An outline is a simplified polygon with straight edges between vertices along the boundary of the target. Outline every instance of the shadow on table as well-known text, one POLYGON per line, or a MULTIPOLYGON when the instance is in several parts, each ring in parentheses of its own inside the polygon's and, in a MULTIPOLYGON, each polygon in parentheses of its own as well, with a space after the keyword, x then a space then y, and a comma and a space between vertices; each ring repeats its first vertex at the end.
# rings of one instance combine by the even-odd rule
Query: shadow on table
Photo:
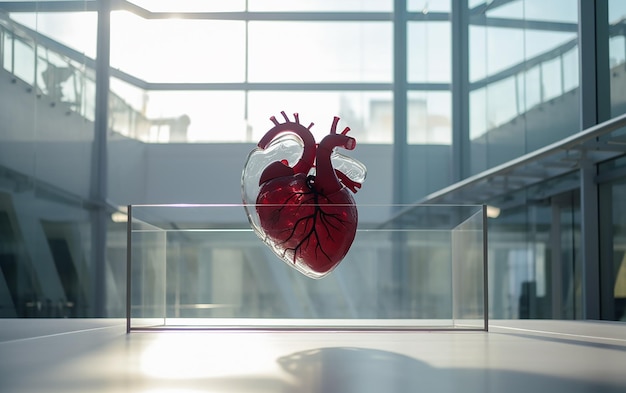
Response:
POLYGON ((295 353, 278 359, 279 364, 289 373, 294 376, 298 385, 294 390, 298 392, 357 392, 361 393, 430 392, 444 393, 449 392, 489 392, 526 393, 536 391, 549 392, 623 392, 625 387, 613 386, 608 383, 595 383, 542 375, 511 371, 478 368, 474 369, 436 368, 414 358, 391 352, 377 350, 357 348, 335 347, 337 348, 322 348, 295 353))

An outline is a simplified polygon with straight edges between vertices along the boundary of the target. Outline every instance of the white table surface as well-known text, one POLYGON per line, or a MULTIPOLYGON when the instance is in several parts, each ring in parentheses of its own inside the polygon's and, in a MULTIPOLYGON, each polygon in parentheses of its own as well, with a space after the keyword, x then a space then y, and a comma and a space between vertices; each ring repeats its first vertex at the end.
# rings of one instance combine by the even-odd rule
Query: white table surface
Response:
POLYGON ((197 393, 202 392, 390 392, 524 392, 626 392, 626 324, 606 322, 560 321, 490 321, 490 332, 458 332, 420 331, 416 332, 284 331, 199 331, 135 332, 125 334, 125 320, 60 320, 0 319, 0 393, 71 392, 197 393))

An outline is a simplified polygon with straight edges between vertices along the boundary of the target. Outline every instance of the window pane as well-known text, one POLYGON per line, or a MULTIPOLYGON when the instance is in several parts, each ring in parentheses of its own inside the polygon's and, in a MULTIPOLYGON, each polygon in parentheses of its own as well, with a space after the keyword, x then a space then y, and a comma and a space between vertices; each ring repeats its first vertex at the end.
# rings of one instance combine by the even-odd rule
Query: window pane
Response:
POLYGON ((249 28, 249 81, 255 82, 390 82, 392 78, 392 25, 388 23, 331 22, 327 23, 309 22, 251 22, 249 28))
POLYGON ((485 26, 470 26, 470 76, 471 86, 470 121, 472 173, 490 168, 568 136, 580 130, 576 116, 555 116, 548 113, 571 113, 578 110, 577 90, 579 73, 577 41, 578 1, 572 0, 559 0, 552 2, 529 0, 507 2, 486 2, 485 26), (551 105, 548 112, 546 105, 551 105))
POLYGON ((408 24, 408 78, 409 82, 450 82, 451 78, 451 46, 450 23, 446 22, 413 22, 408 24))
POLYGON ((492 1, 485 1, 488 3, 487 16, 501 18, 512 18, 539 21, 561 22, 577 24, 578 16, 577 0, 553 0, 549 1, 541 0, 515 0, 510 2, 505 2, 501 5, 494 6, 492 1))
POLYGON ((563 69, 564 91, 569 92, 573 90, 579 86, 578 53, 578 47, 574 47, 573 49, 563 54, 563 69))
POLYGON ((577 39, 577 34, 570 32, 551 32, 527 30, 526 29, 524 38, 525 46, 525 58, 530 59, 536 56, 546 56, 546 54, 558 48, 563 45, 569 44, 577 39))
POLYGON ((407 8, 409 11, 424 12, 422 13, 433 12, 451 12, 450 0, 407 0, 407 8))
POLYGON ((249 11, 276 11, 280 12, 285 11, 385 11, 389 12, 393 10, 393 4, 392 0, 343 0, 339 1, 335 0, 296 1, 291 0, 247 0, 249 11))
POLYGON ((506 2, 502 2, 496 6, 494 6, 493 2, 489 0, 484 0, 479 4, 474 4, 477 6, 486 6, 486 15, 490 17, 511 18, 522 19, 524 11, 524 0, 515 0, 506 2))
POLYGON ((549 100, 564 94, 561 67, 561 58, 557 58, 552 60, 547 61, 542 64, 541 72, 543 93, 544 95, 544 100, 549 100))
MULTIPOLYGON (((606 234, 601 240, 600 244, 601 250, 601 257, 602 287, 600 292, 602 296, 602 319, 626 321, 626 192, 626 178, 619 176, 615 180, 601 184, 599 188, 600 206, 600 231, 606 234)), ((600 175, 607 175, 610 179, 612 174, 618 173, 625 168, 626 159, 622 157, 600 164, 599 169, 600 175)))
POLYGON ((472 109, 470 115, 470 140, 474 140, 475 138, 479 137, 485 133, 487 129, 486 120, 486 87, 481 89, 475 90, 470 93, 470 106, 472 109))
POLYGON ((517 105, 516 80, 513 78, 508 78, 498 82, 488 85, 487 90, 487 123, 489 127, 498 127, 510 121, 518 115, 517 110, 517 105))
POLYGON ((248 119, 253 141, 258 141, 272 125, 268 118, 273 115, 281 119, 280 112, 284 111, 293 119, 293 113, 299 113, 301 123, 308 126, 311 122, 315 123, 311 130, 318 141, 329 132, 334 116, 340 117, 339 128, 350 127, 350 135, 356 139, 358 143, 389 143, 393 140, 392 101, 392 92, 263 92, 249 92, 249 104, 248 119))
POLYGON ((280 92, 258 91, 248 92, 248 116, 244 113, 246 93, 241 91, 223 92, 206 92, 174 91, 144 92, 117 81, 113 88, 112 100, 115 104, 111 111, 112 129, 118 133, 148 142, 257 142, 272 126, 271 115, 281 119, 280 112, 284 111, 293 119, 293 113, 299 113, 301 123, 308 125, 313 122, 312 133, 319 140, 329 132, 334 116, 340 117, 339 128, 350 127, 352 136, 360 143, 391 143, 393 139, 392 102, 392 92, 302 92, 298 91, 280 92))
POLYGON ((147 92, 117 81, 112 84, 110 126, 115 132, 147 142, 245 142, 250 140, 244 118, 244 93, 240 91, 155 91, 147 92))
MULTIPOLYGON (((108 199, 108 195, 94 196, 95 172, 93 106, 94 100, 93 73, 85 67, 85 56, 96 56, 94 13, 50 13, 27 12, 7 14, 0 11, 0 52, 3 64, 12 75, 3 72, 0 136, 0 252, 0 317, 74 317, 105 316, 94 305, 99 303, 89 289, 96 286, 93 256, 90 252, 93 248, 92 218, 105 209, 106 203, 92 209, 94 199, 108 199)), ((80 10, 86 5, 83 1, 66 2, 80 10)), ((104 303, 118 294, 112 289, 104 303)), ((102 287, 115 288, 107 283, 103 276, 102 287)))
POLYGON ((541 103, 541 78, 540 71, 539 67, 533 67, 524 74, 525 86, 525 104, 524 109, 529 110, 533 108, 541 103))
MULTIPOLYGON (((486 69, 487 75, 491 75, 523 62, 526 54, 523 47, 524 39, 524 30, 504 28, 488 27, 486 35, 486 51, 484 60, 486 63, 486 69)), ((470 62, 474 57, 470 55, 470 62)))
POLYGON ((56 13, 15 13, 11 14, 11 18, 20 23, 60 43, 68 46, 92 58, 96 57, 97 19, 97 13, 93 12, 78 12, 74 13, 64 12, 56 13))
POLYGON ((409 144, 437 144, 450 145, 452 141, 451 128, 451 94, 448 92, 410 92, 408 96, 408 133, 407 138, 409 144))
POLYGON ((611 91, 611 116, 615 116, 626 113, 626 20, 626 2, 619 0, 609 0, 609 18, 610 30, 609 45, 609 59, 611 91))
POLYGON ((58 13, 14 13, 4 26, 4 58, 3 65, 16 76, 34 87, 55 105, 63 102, 70 111, 80 114, 89 120, 94 120, 94 88, 95 78, 93 70, 86 67, 87 57, 96 58, 96 12, 60 12, 58 13), (30 29, 49 38, 49 40, 40 40, 30 29), (75 34, 78 30, 82 34, 75 34))
POLYGON ((240 82, 244 80, 245 60, 245 22, 239 21, 190 20, 170 19, 146 20, 126 12, 113 12, 111 18, 111 65, 141 79, 151 82, 240 82))
POLYGON ((471 50, 470 61, 470 80, 474 81, 505 70, 538 56, 549 58, 548 54, 563 45, 569 44, 576 39, 576 33, 564 32, 556 32, 534 31, 527 29, 517 29, 501 27, 492 27, 470 26, 470 46, 471 50))
POLYGON ((548 1, 542 0, 524 0, 523 3, 525 18, 529 20, 540 20, 554 22, 563 22, 577 24, 578 20, 578 8, 577 4, 578 0, 552 0, 548 1))
POLYGON ((13 54, 14 64, 14 73, 16 76, 32 86, 35 82, 35 56, 34 43, 31 41, 16 39, 14 43, 14 50, 13 54))
POLYGON ((13 34, 5 30, 2 30, 2 34, 0 37, 2 40, 0 44, 2 47, 2 58, 0 59, 0 63, 4 69, 8 70, 9 72, 13 72, 13 52, 8 48, 11 48, 11 44, 13 40, 13 34))
POLYGON ((481 26, 469 26, 469 46, 470 50, 469 63, 469 80, 472 82, 485 78, 487 75, 487 63, 486 58, 487 34, 488 28, 481 26))
POLYGON ((234 142, 243 142, 248 139, 243 109, 244 99, 244 93, 237 91, 232 92, 222 91, 207 91, 197 92, 183 91, 177 92, 169 91, 167 92, 150 92, 148 99, 150 104, 146 113, 149 118, 153 120, 151 135, 153 139, 158 136, 159 124, 155 120, 159 119, 169 121, 170 139, 180 139, 180 136, 172 138, 172 129, 178 127, 181 133, 187 123, 187 141, 234 142))

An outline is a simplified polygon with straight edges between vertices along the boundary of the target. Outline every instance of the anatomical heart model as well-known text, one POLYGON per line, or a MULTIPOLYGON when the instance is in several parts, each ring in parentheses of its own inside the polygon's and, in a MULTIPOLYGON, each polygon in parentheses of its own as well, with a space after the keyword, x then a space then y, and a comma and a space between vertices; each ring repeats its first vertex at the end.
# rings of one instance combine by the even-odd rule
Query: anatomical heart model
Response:
POLYGON ((331 272, 346 255, 355 237, 358 219, 357 209, 352 193, 356 193, 365 179, 366 167, 356 160, 335 152, 336 147, 353 151, 356 145, 355 139, 347 135, 349 128, 337 133, 339 118, 335 117, 329 133, 317 144, 311 131, 312 123, 307 127, 301 125, 297 112, 292 122, 285 112, 281 112, 285 122, 281 123, 274 117, 269 118, 275 124, 258 143, 258 147, 249 154, 242 175, 242 190, 244 205, 253 230, 270 248, 284 262, 311 278, 321 278, 331 272))

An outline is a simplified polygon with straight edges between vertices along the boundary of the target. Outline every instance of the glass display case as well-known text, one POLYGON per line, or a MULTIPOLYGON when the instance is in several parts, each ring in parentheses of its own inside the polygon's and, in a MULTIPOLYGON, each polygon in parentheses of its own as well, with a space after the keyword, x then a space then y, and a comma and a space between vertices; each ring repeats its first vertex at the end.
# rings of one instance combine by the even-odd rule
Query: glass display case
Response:
POLYGON ((487 224, 486 207, 481 205, 358 205, 358 225, 354 241, 346 256, 332 272, 320 279, 309 278, 276 256, 252 229, 246 212, 256 206, 237 204, 207 205, 132 205, 127 207, 128 232, 127 279, 127 330, 248 329, 411 330, 487 330, 487 224))

